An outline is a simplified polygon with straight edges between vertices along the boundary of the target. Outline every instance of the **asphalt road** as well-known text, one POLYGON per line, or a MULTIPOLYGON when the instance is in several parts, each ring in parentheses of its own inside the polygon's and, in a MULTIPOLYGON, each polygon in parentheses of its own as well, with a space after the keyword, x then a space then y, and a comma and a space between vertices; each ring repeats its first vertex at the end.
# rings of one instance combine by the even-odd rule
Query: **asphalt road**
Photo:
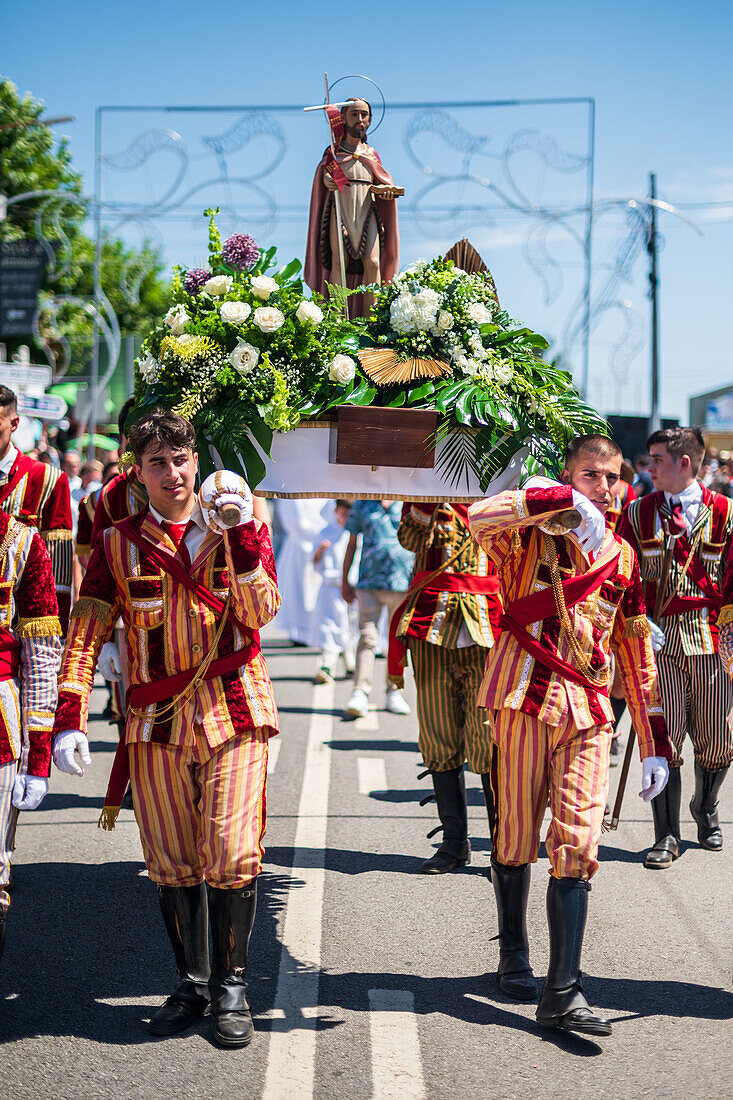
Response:
MULTIPOLYGON (((683 812, 684 856, 667 872, 646 872, 641 862, 652 833, 650 812, 636 796, 640 770, 635 760, 622 825, 603 839, 600 870, 593 883, 583 963, 588 998, 614 1020, 614 1036, 599 1042, 538 1032, 532 1007, 515 1004, 500 995, 494 971, 497 957, 486 816, 475 777, 469 779, 470 823, 474 855, 471 867, 444 877, 421 876, 417 869, 434 844, 424 836, 435 823, 435 806, 419 807, 427 781, 417 782, 416 720, 375 709, 363 720, 348 722, 341 717, 350 681, 314 688, 310 679, 317 663, 313 651, 291 647, 271 631, 265 645, 281 711, 282 735, 271 755, 266 856, 248 972, 256 1038, 247 1050, 223 1051, 213 1045, 207 1019, 183 1036, 158 1041, 147 1035, 146 1020, 175 984, 173 965, 154 891, 144 868, 133 814, 124 810, 112 834, 95 828, 114 748, 114 730, 96 717, 90 725, 94 764, 82 781, 54 773, 52 790, 39 812, 22 816, 18 831, 13 902, 0 981, 0 1076, 5 1096, 16 1098, 253 1098, 265 1100, 412 1100, 594 1097, 733 1098, 730 1052, 733 1008, 731 941, 733 779, 724 788, 725 851, 717 855, 699 850, 689 812, 683 812)), ((533 966, 539 977, 546 971, 547 943, 544 904, 547 863, 543 853, 533 872, 529 919, 533 966)), ((689 801, 691 769, 685 767, 683 806, 689 801)), ((105 696, 96 690, 92 710, 98 715, 105 696)), ((372 703, 381 708, 384 691, 376 688, 372 703)))

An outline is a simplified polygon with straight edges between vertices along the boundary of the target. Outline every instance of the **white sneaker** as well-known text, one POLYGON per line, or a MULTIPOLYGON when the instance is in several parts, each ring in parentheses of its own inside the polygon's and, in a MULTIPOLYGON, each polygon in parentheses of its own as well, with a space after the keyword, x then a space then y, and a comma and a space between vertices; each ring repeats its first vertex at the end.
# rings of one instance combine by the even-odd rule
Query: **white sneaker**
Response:
POLYGON ((395 688, 387 689, 385 705, 385 709, 391 713, 401 715, 410 715, 411 709, 404 697, 401 689, 395 688))
POLYGON ((345 714, 350 717, 357 718, 365 717, 367 715, 369 706, 367 694, 362 689, 356 689, 352 694, 346 705, 345 714))

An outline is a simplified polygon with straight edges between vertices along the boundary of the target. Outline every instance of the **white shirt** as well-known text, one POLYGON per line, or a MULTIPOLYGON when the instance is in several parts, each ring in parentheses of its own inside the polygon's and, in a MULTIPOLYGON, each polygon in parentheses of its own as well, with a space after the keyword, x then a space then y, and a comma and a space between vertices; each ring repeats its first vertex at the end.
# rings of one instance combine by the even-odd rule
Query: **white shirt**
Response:
POLYGON ((696 480, 681 492, 676 494, 665 492, 665 498, 671 510, 673 500, 679 500, 682 507, 682 513, 687 525, 688 533, 691 531, 697 519, 702 503, 702 485, 696 480))
POLYGON ((0 461, 0 474, 8 475, 10 472, 18 454, 18 450, 11 442, 4 457, 0 461))
POLYGON ((187 522, 191 521, 193 525, 185 535, 184 542, 192 563, 203 542, 208 529, 208 525, 205 519, 199 503, 196 498, 191 514, 185 520, 177 521, 172 521, 162 516, 150 503, 149 510, 154 519, 165 528, 165 523, 176 522, 187 522))

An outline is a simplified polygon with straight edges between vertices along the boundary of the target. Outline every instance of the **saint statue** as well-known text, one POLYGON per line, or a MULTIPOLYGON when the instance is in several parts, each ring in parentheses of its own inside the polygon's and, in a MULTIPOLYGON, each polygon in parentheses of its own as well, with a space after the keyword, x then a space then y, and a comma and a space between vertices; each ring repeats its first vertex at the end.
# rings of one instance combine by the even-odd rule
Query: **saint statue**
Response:
MULTIPOLYGON (((383 168, 378 152, 365 141, 372 114, 370 102, 354 97, 339 109, 331 105, 327 110, 332 132, 332 143, 326 150, 316 170, 311 196, 304 279, 311 290, 327 295, 327 283, 352 287, 370 283, 379 284, 391 281, 397 272, 399 263, 399 243, 396 198, 405 191, 395 186, 392 176, 383 168)), ((372 293, 352 297, 349 301, 350 314, 365 317, 374 299, 372 293)))

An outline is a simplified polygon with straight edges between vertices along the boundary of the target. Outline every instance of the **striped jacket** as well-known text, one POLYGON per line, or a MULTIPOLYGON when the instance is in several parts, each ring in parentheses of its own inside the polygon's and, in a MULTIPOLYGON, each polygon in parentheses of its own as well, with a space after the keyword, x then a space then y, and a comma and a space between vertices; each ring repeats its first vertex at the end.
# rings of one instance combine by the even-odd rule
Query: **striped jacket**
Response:
MULTIPOLYGON (((599 588, 568 610, 577 643, 597 673, 609 666, 611 652, 616 655, 642 758, 653 755, 671 757, 671 750, 657 688, 657 674, 646 616, 638 565, 629 545, 608 530, 596 564, 616 559, 616 570, 599 588)), ((573 534, 550 534, 540 529, 551 525, 554 514, 572 507, 572 488, 558 485, 499 494, 469 507, 469 523, 473 535, 498 568, 503 605, 509 611, 515 601, 547 588, 551 584, 549 542, 554 540, 562 580, 586 573, 592 566, 573 534)), ((565 678, 533 658, 509 630, 503 630, 488 656, 485 675, 478 697, 479 705, 494 710, 505 708, 523 711, 549 724, 557 725, 570 714, 578 729, 614 721, 608 695, 565 678)), ((557 614, 527 627, 540 645, 571 666, 578 662, 557 614)))
POLYGON ((6 548, 0 555, 0 662, 3 671, 0 675, 0 766, 17 759, 31 775, 47 777, 50 771, 52 729, 57 689, 56 682, 61 650, 60 627, 51 563, 48 552, 39 535, 0 511, 0 547, 6 548))
POLYGON ((99 490, 90 539, 90 549, 94 548, 104 532, 114 523, 131 515, 135 515, 147 505, 147 492, 138 480, 133 470, 129 469, 123 474, 116 476, 99 490))
POLYGON ((62 628, 66 628, 70 608, 73 553, 73 528, 69 485, 67 475, 53 467, 18 452, 8 476, 0 475, 0 508, 39 533, 47 548, 51 559, 60 619, 62 628))
POLYGON ((415 574, 434 571, 445 565, 461 549, 460 557, 443 572, 449 574, 463 573, 487 578, 486 593, 434 591, 428 587, 410 600, 397 628, 398 637, 416 637, 447 648, 455 648, 464 625, 473 643, 489 649, 493 644, 495 632, 499 629, 501 606, 496 590, 496 569, 471 537, 466 525, 466 506, 445 504, 437 505, 406 503, 403 507, 402 517, 397 535, 402 546, 415 554, 415 574))
MULTIPOLYGON (((703 486, 702 502, 689 539, 695 550, 695 556, 709 578, 716 592, 712 605, 663 616, 659 624, 667 635, 663 653, 669 656, 713 654, 718 650, 717 618, 722 596, 725 569, 733 548, 733 501, 703 486)), ((664 492, 656 491, 630 503, 623 515, 618 531, 632 546, 638 556, 648 613, 653 615, 657 590, 669 541, 660 517, 667 509, 664 492)), ((689 567, 683 576, 685 566, 672 557, 667 587, 667 594, 684 598, 699 598, 705 595, 691 575, 689 567)))
MULTIPOLYGON (((116 525, 106 530, 102 542, 95 547, 72 614, 59 679, 59 698, 54 733, 70 729, 86 730, 89 698, 99 650, 110 637, 120 615, 126 631, 130 686, 145 685, 199 666, 211 647, 217 627, 216 616, 210 608, 135 545, 116 525)), ((213 749, 233 737, 261 727, 273 735, 278 729, 277 712, 265 661, 256 642, 246 664, 224 676, 202 682, 177 713, 161 715, 166 701, 127 712, 126 743, 150 740, 180 745, 190 736, 194 723, 200 723, 209 746, 213 749)), ((273 618, 280 604, 268 528, 254 520, 223 533, 208 531, 191 567, 190 575, 223 600, 230 590, 234 615, 246 626, 256 631, 273 618)), ((175 554, 175 545, 146 508, 133 519, 137 532, 155 547, 175 554)), ((226 622, 216 653, 219 658, 243 648, 248 642, 232 622, 226 622)))

